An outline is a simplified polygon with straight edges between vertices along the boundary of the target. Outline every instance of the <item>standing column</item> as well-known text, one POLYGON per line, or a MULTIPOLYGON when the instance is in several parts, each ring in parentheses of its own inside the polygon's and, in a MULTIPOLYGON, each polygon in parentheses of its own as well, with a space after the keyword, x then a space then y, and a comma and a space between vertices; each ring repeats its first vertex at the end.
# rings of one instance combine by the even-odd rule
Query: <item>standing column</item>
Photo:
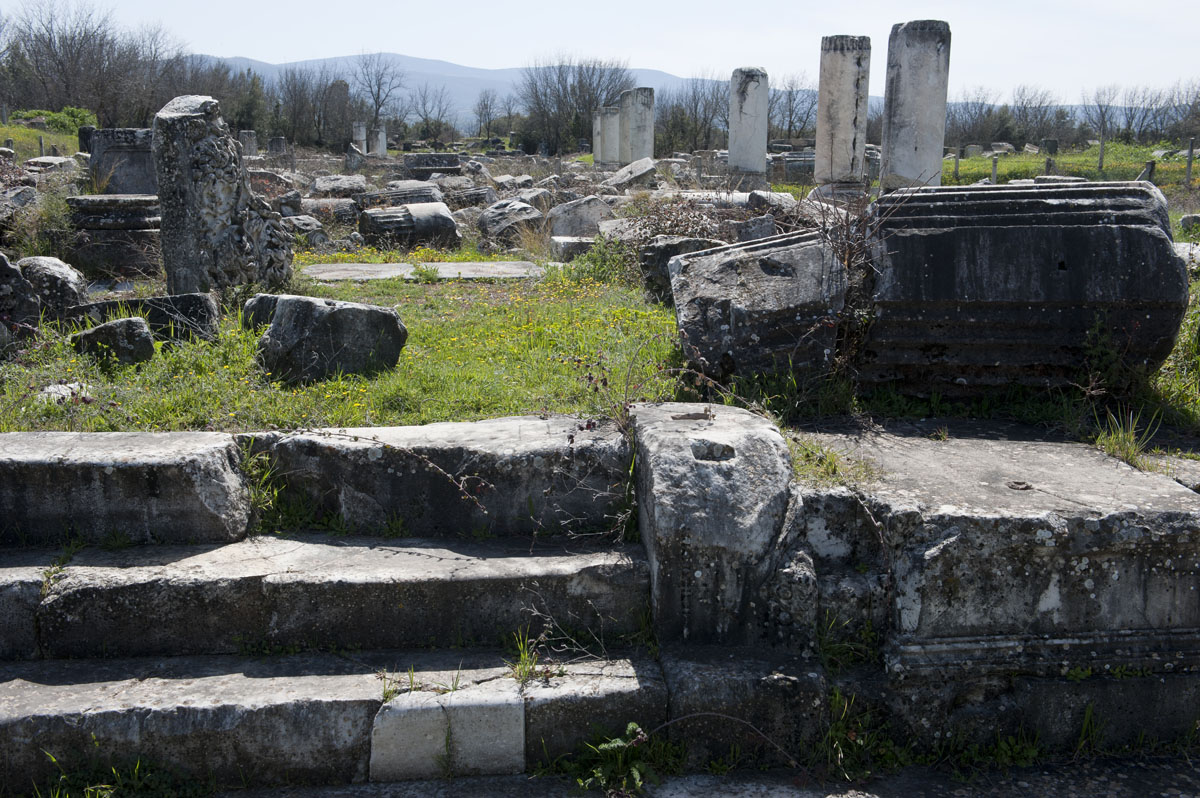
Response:
POLYGON ((258 154, 257 146, 256 131, 252 130, 239 130, 238 137, 242 147, 242 154, 246 157, 256 157, 258 154))
POLYGON ((597 108, 593 115, 591 149, 593 156, 593 163, 594 167, 600 167, 602 161, 603 141, 603 127, 602 122, 601 109, 597 108))
POLYGON ((870 61, 870 38, 865 36, 828 36, 822 38, 816 132, 814 174, 817 184, 844 183, 862 183, 864 179, 864 163, 868 109, 868 92, 870 61))
POLYGON ((380 157, 386 157, 387 153, 387 143, 386 128, 381 128, 376 131, 376 137, 374 153, 380 157))
POLYGON ((631 131, 633 96, 632 90, 626 90, 619 95, 618 106, 619 139, 618 152, 618 166, 625 166, 632 162, 631 131))
POLYGON ((364 154, 368 153, 367 142, 367 132, 365 122, 357 122, 353 124, 353 144, 364 154))
POLYGON ((629 92, 628 105, 622 104, 622 117, 629 116, 629 162, 654 156, 654 88, 640 87, 629 92))
POLYGON ((912 185, 940 185, 945 129, 951 35, 948 23, 936 20, 923 20, 894 25, 889 38, 882 140, 881 188, 885 191, 912 185))
POLYGON ((600 108, 602 127, 603 159, 605 167, 615 167, 619 161, 620 127, 620 110, 618 106, 600 108))
POLYGON ((765 175, 769 114, 769 94, 768 75, 764 69, 756 67, 744 67, 734 70, 731 81, 729 99, 729 132, 728 165, 732 172, 765 175))

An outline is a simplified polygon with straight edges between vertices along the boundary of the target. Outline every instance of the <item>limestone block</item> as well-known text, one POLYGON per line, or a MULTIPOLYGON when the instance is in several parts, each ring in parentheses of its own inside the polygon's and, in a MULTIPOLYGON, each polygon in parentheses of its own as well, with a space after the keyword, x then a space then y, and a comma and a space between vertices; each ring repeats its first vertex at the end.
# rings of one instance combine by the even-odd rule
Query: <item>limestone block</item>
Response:
POLYGON ((829 366, 836 342, 836 320, 843 307, 846 281, 843 267, 817 233, 795 233, 676 256, 668 264, 679 329, 685 338, 686 355, 708 375, 721 379, 734 374, 770 373, 790 370, 813 377, 829 366))
POLYGON ((194 336, 202 340, 215 341, 219 333, 220 309, 211 294, 186 294, 166 296, 103 301, 78 305, 67 309, 63 317, 69 320, 86 320, 98 324, 111 319, 134 315, 145 317, 151 332, 159 339, 186 339, 194 336))
POLYGON ((112 358, 123 364, 135 364, 152 359, 155 352, 153 337, 145 320, 139 317, 114 320, 70 336, 69 341, 77 352, 91 355, 100 360, 112 358))
POLYGON ((9 262, 6 256, 0 252, 0 323, 37 325, 40 315, 41 303, 31 282, 24 277, 20 269, 9 262))
POLYGON ((394 368, 407 338, 407 331, 395 310, 377 306, 301 296, 259 294, 247 302, 244 309, 243 324, 250 329, 265 323, 270 325, 258 343, 259 364, 275 378, 294 381, 322 379, 335 373, 369 373, 394 368))
POLYGON ((22 276, 30 283, 38 297, 42 307, 46 313, 56 317, 61 315, 68 307, 80 304, 87 299, 88 289, 86 280, 80 272, 58 258, 37 256, 25 258, 17 262, 16 267, 21 270, 22 276))
POLYGON ((906 390, 966 394, 1004 385, 1063 386, 1080 382, 1087 352, 1103 336, 1103 344, 1131 374, 1151 373, 1170 354, 1187 305, 1186 267, 1171 244, 1165 198, 1149 183, 1089 183, 1017 187, 999 186, 922 188, 886 196, 877 206, 882 222, 874 248, 875 287, 873 320, 862 353, 861 380, 902 386, 906 390))
POLYGON ((589 425, 566 417, 552 416, 543 420, 532 417, 502 418, 464 424, 431 424, 422 426, 349 430, 350 436, 296 435, 281 439, 272 450, 281 472, 288 474, 287 485, 325 512, 336 513, 362 529, 384 529, 392 517, 402 518, 408 533, 419 536, 462 535, 480 529, 499 537, 533 535, 537 530, 593 532, 611 527, 624 499, 630 454, 628 444, 612 424, 589 425), (478 503, 464 496, 448 475, 467 480, 478 503))
POLYGON ((40 432, 4 434, 0 439, 0 539, 31 544, 60 542, 75 535, 91 542, 102 542, 109 534, 121 532, 134 542, 179 541, 230 541, 244 536, 249 522, 249 490, 239 469, 240 455, 232 436, 214 433, 92 433, 40 432))
POLYGON ((309 196, 316 198, 352 198, 356 195, 367 192, 368 188, 366 176, 359 174, 352 175, 333 175, 317 176, 309 190, 309 196))
POLYGON ((760 596, 779 564, 784 551, 777 549, 789 502, 790 458, 781 433, 766 419, 737 408, 696 404, 636 404, 631 412, 636 448, 639 529, 651 566, 651 606, 660 640, 704 643, 753 643, 769 637, 766 626, 768 608, 760 596))
POLYGON ((639 264, 648 290, 659 301, 673 303, 668 262, 677 255, 688 254, 724 246, 726 242, 714 239, 694 238, 679 236, 661 235, 655 237, 639 251, 639 264))
POLYGON ((283 229, 279 215, 272 212, 266 200, 252 193, 238 143, 221 117, 218 102, 210 97, 189 95, 175 98, 156 114, 153 127, 153 148, 162 214, 161 235, 163 260, 169 293, 206 292, 214 287, 251 283, 281 284, 291 276, 291 236, 283 229))
POLYGON ((402 693, 383 705, 375 718, 371 738, 370 779, 375 782, 446 776, 494 775, 519 773, 525 770, 525 718, 519 683, 511 679, 498 679, 443 693, 417 692, 402 693))
POLYGON ((592 237, 599 233, 599 221, 614 217, 610 207, 596 196, 592 195, 580 199, 558 205, 551 209, 546 217, 552 236, 592 237))
POLYGON ((614 735, 623 734, 628 723, 636 721, 644 731, 649 732, 667 720, 667 691, 660 666, 648 657, 630 660, 614 659, 567 664, 563 673, 530 682, 524 687, 526 760, 529 766, 576 752, 600 728, 614 735))
POLYGON ((58 778, 61 767, 69 772, 85 772, 97 762, 125 762, 130 751, 170 772, 190 776, 196 784, 241 788, 248 784, 347 783, 366 779, 372 720, 380 704, 380 681, 359 665, 329 654, 277 657, 168 657, 145 660, 56 661, 7 664, 0 673, 0 702, 6 709, 0 724, 0 743, 5 748, 5 773, 45 784, 58 778), (50 751, 60 765, 46 757, 50 751))
POLYGON ((829 687, 819 663, 798 657, 774 654, 758 649, 703 646, 664 647, 661 660, 670 698, 670 718, 698 715, 673 724, 667 732, 672 740, 687 743, 688 767, 700 769, 712 761, 727 756, 733 746, 740 750, 744 761, 762 766, 795 766, 825 731, 824 718, 829 687), (780 749, 763 740, 764 735, 780 749))
POLYGON ((298 237, 303 235, 308 247, 322 247, 330 244, 331 240, 323 225, 318 220, 311 216, 301 214, 282 217, 283 226, 294 236, 298 237))
POLYGON ((424 202, 381 208, 368 208, 359 215, 359 231, 367 243, 376 246, 395 245, 408 247, 422 244, 437 247, 456 248, 461 238, 457 223, 447 205, 441 202, 424 202))
POLYGON ((479 230, 486 237, 509 243, 515 243, 522 228, 533 229, 538 226, 543 218, 541 211, 517 199, 505 199, 492 204, 484 210, 478 221, 479 230))
POLYGON ((631 187, 645 185, 654 185, 657 173, 656 162, 651 158, 644 158, 627 165, 618 170, 615 174, 601 183, 599 187, 610 189, 619 192, 631 187))
POLYGON ((157 194, 157 183, 152 148, 152 131, 148 128, 101 128, 93 131, 90 140, 90 154, 89 168, 96 190, 106 194, 157 194))

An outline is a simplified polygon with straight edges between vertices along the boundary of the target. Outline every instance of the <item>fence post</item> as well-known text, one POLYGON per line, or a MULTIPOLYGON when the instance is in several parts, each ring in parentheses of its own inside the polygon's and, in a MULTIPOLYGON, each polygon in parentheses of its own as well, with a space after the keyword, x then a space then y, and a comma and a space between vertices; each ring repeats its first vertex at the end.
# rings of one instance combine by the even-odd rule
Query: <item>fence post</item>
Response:
POLYGON ((1191 188, 1192 174, 1192 169, 1195 145, 1195 137, 1191 137, 1189 141, 1185 175, 1185 186, 1190 189, 1191 188))
POLYGON ((41 134, 38 137, 39 157, 45 156, 45 149, 44 138, 41 134))
POLYGON ((953 174, 956 184, 959 180, 959 160, 960 160, 958 151, 956 150, 954 154, 954 161, 953 174))
POLYGON ((1053 173, 1054 163, 1053 159, 1048 157, 1045 162, 1044 174, 1049 175, 1053 173))
POLYGON ((0 125, 5 125, 5 126, 9 124, 9 109, 7 104, 0 104, 0 125))
POLYGON ((991 180, 993 184, 998 184, 998 162, 999 156, 993 153, 992 160, 991 180))

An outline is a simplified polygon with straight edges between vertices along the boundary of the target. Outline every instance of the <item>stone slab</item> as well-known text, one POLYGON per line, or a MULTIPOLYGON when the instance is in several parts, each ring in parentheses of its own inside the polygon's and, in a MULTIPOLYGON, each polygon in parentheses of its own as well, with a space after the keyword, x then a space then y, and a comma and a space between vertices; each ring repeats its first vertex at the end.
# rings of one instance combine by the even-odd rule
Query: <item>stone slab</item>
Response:
POLYGON ((420 536, 467 535, 523 536, 610 530, 623 507, 631 455, 628 443, 611 423, 598 424, 564 416, 520 416, 465 423, 438 423, 415 427, 387 427, 317 430, 294 434, 259 436, 268 443, 276 470, 283 476, 286 490, 322 512, 339 516, 359 530, 382 530, 399 520, 408 534, 420 536))
MULTIPOLYGON (((432 541, 303 535, 290 538, 257 537, 226 546, 136 547, 120 550, 85 549, 74 556, 50 586, 36 613, 36 627, 44 657, 181 655, 285 648, 393 648, 506 642, 513 631, 529 626, 532 607, 570 628, 590 628, 611 636, 636 632, 649 578, 639 547, 532 544, 525 541, 432 541)), ((18 593, 31 582, 22 559, 10 568, 10 555, 0 555, 0 572, 18 593)))
MULTIPOLYGON (((897 649, 892 671, 932 667, 1047 669, 1062 661, 1096 656, 1156 659, 1161 667, 1181 667, 1200 655, 1200 536, 1200 496, 1165 473, 1141 472, 1086 444, 1058 440, 1032 428, 951 420, 931 420, 857 433, 813 435, 821 443, 874 466, 874 478, 855 489, 878 524, 895 580, 892 621, 897 649), (1061 643, 1073 648, 1069 656, 1062 653, 1061 643)), ((818 510, 818 502, 806 498, 808 540, 828 549, 850 524, 840 514, 818 510)))
POLYGON ((78 537, 96 543, 116 534, 134 542, 233 541, 245 535, 250 518, 249 489, 240 468, 240 453, 233 435, 199 432, 154 433, 132 432, 92 433, 52 432, 23 432, 0 434, 0 541, 24 545, 47 544, 78 537))
POLYGON ((577 751, 601 729, 613 736, 623 734, 628 723, 637 722, 647 733, 667 721, 667 688, 659 664, 646 656, 630 659, 602 660, 569 664, 560 672, 549 666, 550 675, 530 682, 524 687, 526 759, 529 768, 577 751))
POLYGON ((42 598, 43 587, 52 576, 52 567, 59 553, 45 550, 21 550, 2 557, 0 567, 0 660, 29 659, 35 658, 38 654, 35 613, 42 598))
MULTIPOLYGON (((429 268, 436 268, 438 279, 489 280, 524 279, 541 277, 544 272, 543 267, 528 261, 495 261, 491 262, 464 262, 419 264, 422 271, 420 278, 427 277, 429 268)), ((403 263, 338 263, 334 264, 313 264, 300 268, 305 275, 318 281, 360 281, 382 279, 396 279, 415 280, 419 279, 413 264, 403 263)))
POLYGON ((502 678, 445 692, 406 692, 383 704, 376 716, 372 732, 370 775, 372 781, 395 781, 408 779, 521 773, 525 768, 525 730, 524 707, 517 680, 502 678))
POLYGON ((134 756, 201 777, 213 776, 219 785, 310 783, 363 781, 367 775, 371 727, 382 698, 381 684, 372 669, 338 656, 321 654, 265 658, 231 657, 172 657, 151 660, 53 661, 0 665, 0 783, 29 787, 25 779, 42 785, 59 771, 42 750, 51 752, 67 771, 86 767, 93 759, 121 761, 134 756))
POLYGON ((687 743, 689 768, 697 769, 730 754, 732 746, 740 750, 743 765, 778 766, 802 762, 806 751, 823 733, 828 685, 823 670, 817 662, 764 649, 721 646, 677 646, 664 649, 660 658, 670 698, 669 715, 675 721, 667 732, 672 740, 687 743))

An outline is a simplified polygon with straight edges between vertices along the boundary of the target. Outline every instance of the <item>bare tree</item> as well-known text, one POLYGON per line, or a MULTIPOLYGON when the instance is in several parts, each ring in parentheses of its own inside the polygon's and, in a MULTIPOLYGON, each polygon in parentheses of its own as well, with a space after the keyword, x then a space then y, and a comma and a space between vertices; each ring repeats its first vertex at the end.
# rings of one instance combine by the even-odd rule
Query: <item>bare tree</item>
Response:
POLYGON ((1121 106, 1117 109, 1121 118, 1120 123, 1124 137, 1132 141, 1145 141, 1159 138, 1163 133, 1164 105, 1168 96, 1167 92, 1146 86, 1134 86, 1125 89, 1121 97, 1121 106))
POLYGON ((997 95, 994 91, 982 86, 963 88, 957 100, 948 104, 947 113, 946 140, 960 146, 966 144, 976 142, 986 144, 996 139, 995 122, 997 95))
POLYGON ((441 141, 443 136, 453 130, 453 117, 454 109, 445 85, 435 87, 428 83, 423 83, 412 92, 411 99, 412 110, 420 124, 420 137, 441 141))
POLYGON ((495 90, 485 89, 480 92, 474 107, 474 112, 477 124, 478 134, 487 138, 491 137, 490 127, 495 115, 497 104, 497 96, 495 90))
POLYGON ((317 115, 315 111, 318 89, 315 71, 309 68, 297 67, 287 67, 280 73, 276 86, 284 128, 284 135, 293 142, 315 141, 317 134, 317 115))
POLYGON ((1030 141, 1038 141, 1049 134, 1053 129, 1059 103, 1051 92, 1036 86, 1022 84, 1013 89, 1010 108, 1018 144, 1030 141))
POLYGON ((355 62, 353 77, 354 86, 368 106, 371 117, 369 128, 377 128, 382 115, 392 109, 393 104, 403 90, 406 76, 396 63, 382 53, 361 54, 355 62))
POLYGON ((598 109, 616 103, 620 93, 634 87, 634 79, 623 61, 588 59, 577 61, 568 56, 558 56, 552 61, 537 61, 523 70, 518 92, 529 120, 530 133, 545 143, 551 153, 557 153, 575 139, 590 137, 593 116, 598 109))
POLYGON ((804 73, 790 73, 779 79, 777 87, 771 89, 771 126, 780 137, 792 138, 813 126, 817 102, 817 92, 804 73))
POLYGON ((1114 84, 1095 88, 1089 95, 1086 91, 1082 97, 1082 115, 1085 122, 1095 132, 1099 139, 1099 149, 1098 170, 1103 171, 1105 147, 1115 120, 1116 112, 1115 101, 1120 90, 1119 86, 1114 84))

